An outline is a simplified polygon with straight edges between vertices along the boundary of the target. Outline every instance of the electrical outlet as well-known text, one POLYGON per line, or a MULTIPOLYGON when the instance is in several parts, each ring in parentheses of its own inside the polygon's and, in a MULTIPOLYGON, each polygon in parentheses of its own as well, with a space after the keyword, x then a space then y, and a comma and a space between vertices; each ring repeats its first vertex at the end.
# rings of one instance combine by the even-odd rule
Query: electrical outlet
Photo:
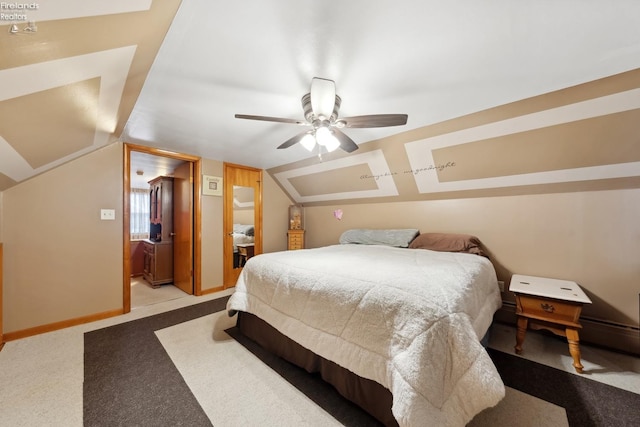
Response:
POLYGON ((505 291, 504 286, 504 281, 498 281, 498 284, 501 292, 504 292, 505 291))
POLYGON ((115 220, 115 210, 113 209, 101 209, 101 213, 100 211, 101 216, 101 220, 115 220))

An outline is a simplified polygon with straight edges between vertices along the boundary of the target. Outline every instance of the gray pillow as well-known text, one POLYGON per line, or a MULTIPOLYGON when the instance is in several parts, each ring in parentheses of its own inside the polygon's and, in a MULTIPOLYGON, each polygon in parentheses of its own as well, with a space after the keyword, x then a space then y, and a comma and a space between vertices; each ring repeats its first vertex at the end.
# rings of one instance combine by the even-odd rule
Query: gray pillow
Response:
POLYGON ((395 247, 408 247, 410 243, 419 233, 419 229, 351 229, 342 233, 339 240, 340 244, 355 244, 378 245, 383 245, 395 247))

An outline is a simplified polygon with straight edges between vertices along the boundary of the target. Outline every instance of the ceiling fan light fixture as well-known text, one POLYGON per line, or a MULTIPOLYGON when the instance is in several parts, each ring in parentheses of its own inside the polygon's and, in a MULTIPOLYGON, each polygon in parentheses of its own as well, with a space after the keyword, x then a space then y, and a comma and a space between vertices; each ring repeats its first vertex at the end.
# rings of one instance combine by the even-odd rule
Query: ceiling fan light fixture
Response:
POLYGON ((332 115, 336 102, 335 83, 331 80, 319 78, 313 78, 311 86, 310 99, 314 115, 321 120, 329 119, 332 115))
POLYGON ((328 127, 323 127, 316 129, 316 140, 318 144, 325 147, 328 152, 332 152, 340 146, 340 142, 338 140, 333 134, 328 127))
POLYGON ((316 141, 312 133, 308 133, 300 140, 300 144, 306 149, 310 152, 313 150, 316 144, 316 141))
POLYGON ((304 120, 298 120, 277 117, 236 114, 236 118, 293 124, 305 126, 312 129, 297 134, 278 146, 277 149, 286 149, 300 142, 311 153, 317 144, 319 154, 322 146, 328 153, 340 148, 348 154, 358 149, 358 145, 340 129, 347 128, 373 128, 406 125, 408 117, 406 114, 384 114, 353 116, 339 119, 338 115, 341 104, 341 99, 335 92, 335 83, 331 80, 314 77, 311 84, 310 92, 302 96, 301 101, 304 114, 304 120))

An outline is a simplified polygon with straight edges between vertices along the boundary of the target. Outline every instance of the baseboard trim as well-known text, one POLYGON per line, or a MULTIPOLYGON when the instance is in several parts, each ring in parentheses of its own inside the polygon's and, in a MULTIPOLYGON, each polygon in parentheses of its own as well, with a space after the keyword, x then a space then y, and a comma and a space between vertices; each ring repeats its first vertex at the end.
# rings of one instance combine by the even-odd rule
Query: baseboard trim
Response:
MULTIPOLYGON (((640 355, 640 328, 608 321, 586 317, 581 317, 580 321, 583 327, 580 331, 580 341, 586 343, 624 353, 636 355, 640 355)), ((515 313, 516 309, 515 303, 508 301, 503 301, 503 306, 495 313, 494 320, 503 323, 515 325, 517 317, 515 313)))
POLYGON ((205 289, 201 290, 200 296, 201 295, 206 295, 210 294, 224 290, 224 287, 222 286, 217 286, 219 287, 205 289))
POLYGON ((54 331, 95 321, 117 316, 124 314, 123 309, 118 309, 109 311, 67 320, 39 326, 22 330, 12 332, 4 333, 4 342, 20 339, 40 334, 54 331))

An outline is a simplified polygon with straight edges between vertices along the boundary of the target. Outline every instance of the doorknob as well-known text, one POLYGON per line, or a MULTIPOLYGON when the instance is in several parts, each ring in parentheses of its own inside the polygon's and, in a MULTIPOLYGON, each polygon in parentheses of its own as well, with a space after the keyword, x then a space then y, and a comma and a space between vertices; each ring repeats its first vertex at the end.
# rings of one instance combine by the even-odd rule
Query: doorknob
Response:
POLYGON ((175 232, 171 232, 170 235, 172 237, 176 235, 176 233, 175 232))

